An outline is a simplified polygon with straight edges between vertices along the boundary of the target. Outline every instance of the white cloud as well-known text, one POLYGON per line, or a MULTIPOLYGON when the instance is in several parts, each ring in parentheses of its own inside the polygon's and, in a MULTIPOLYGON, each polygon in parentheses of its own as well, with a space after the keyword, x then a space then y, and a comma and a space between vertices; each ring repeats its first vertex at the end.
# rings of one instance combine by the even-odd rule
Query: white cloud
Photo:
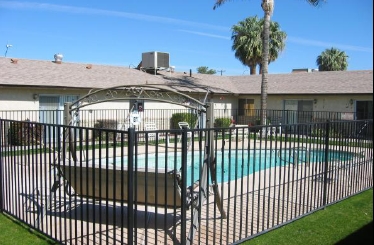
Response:
POLYGON ((160 23, 186 26, 204 28, 216 30, 221 31, 226 31, 231 30, 227 27, 213 25, 197 22, 187 21, 179 19, 148 15, 141 14, 116 11, 105 10, 89 8, 77 7, 62 5, 46 4, 38 3, 18 2, 0 1, 0 8, 25 9, 32 9, 50 11, 70 13, 78 14, 99 15, 118 17, 133 19, 150 22, 155 22, 160 23))
POLYGON ((193 31, 183 30, 179 30, 179 31, 188 33, 202 36, 206 36, 216 38, 230 40, 230 38, 226 36, 217 35, 206 33, 193 31))
POLYGON ((341 49, 346 50, 356 51, 367 52, 373 52, 373 49, 371 48, 363 47, 348 45, 333 43, 329 43, 320 41, 303 39, 304 38, 292 37, 287 37, 287 41, 294 43, 310 46, 315 46, 327 48, 331 48, 332 47, 341 49))
MULTIPOLYGON (((192 27, 201 29, 202 28, 219 31, 227 32, 231 31, 229 27, 218 26, 197 22, 187 21, 179 19, 156 16, 133 13, 95 9, 91 8, 75 7, 63 5, 36 3, 13 1, 0 1, 0 8, 17 9, 24 9, 39 10, 59 12, 79 14, 96 15, 119 17, 140 20, 140 21, 155 22, 165 24, 175 25, 192 27)), ((309 46, 315 46, 327 48, 334 47, 339 49, 372 53, 373 49, 370 47, 364 47, 341 44, 324 42, 315 40, 310 40, 297 37, 288 37, 287 41, 298 44, 309 46)), ((183 30, 180 29, 179 31, 197 35, 229 40, 231 37, 212 34, 206 32, 202 32, 183 30)))

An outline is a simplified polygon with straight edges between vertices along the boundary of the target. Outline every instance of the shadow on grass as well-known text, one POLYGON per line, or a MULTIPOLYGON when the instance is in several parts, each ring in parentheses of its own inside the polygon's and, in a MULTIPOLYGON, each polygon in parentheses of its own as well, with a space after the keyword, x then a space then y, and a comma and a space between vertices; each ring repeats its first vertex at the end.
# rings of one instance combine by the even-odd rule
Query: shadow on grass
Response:
POLYGON ((360 229, 350 235, 344 239, 338 242, 337 245, 354 244, 373 244, 373 222, 370 222, 370 223, 366 225, 360 229))

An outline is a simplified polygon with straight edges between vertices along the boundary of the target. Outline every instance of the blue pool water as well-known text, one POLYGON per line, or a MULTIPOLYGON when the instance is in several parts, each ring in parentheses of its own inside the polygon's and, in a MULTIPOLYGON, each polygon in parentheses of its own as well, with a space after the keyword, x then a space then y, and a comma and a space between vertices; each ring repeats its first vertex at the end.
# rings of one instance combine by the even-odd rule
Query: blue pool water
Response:
MULTIPOLYGON (((325 161, 325 152, 321 150, 308 151, 302 148, 298 149, 276 151, 272 150, 244 150, 217 152, 216 158, 217 160, 217 182, 224 182, 231 181, 249 175, 255 172, 273 167, 294 164, 316 163, 325 161)), ((178 170, 181 169, 181 157, 180 153, 170 153, 170 155, 158 154, 138 155, 135 160, 135 167, 142 168, 174 169, 178 170)), ((189 152, 187 156, 187 176, 189 185, 199 179, 200 169, 204 160, 204 154, 200 152, 189 152)), ((352 159, 354 153, 339 151, 329 151, 328 158, 329 161, 346 161, 352 159)), ((116 165, 119 169, 121 162, 121 158, 116 158, 110 163, 116 165)), ((125 165, 127 161, 122 161, 125 165)))

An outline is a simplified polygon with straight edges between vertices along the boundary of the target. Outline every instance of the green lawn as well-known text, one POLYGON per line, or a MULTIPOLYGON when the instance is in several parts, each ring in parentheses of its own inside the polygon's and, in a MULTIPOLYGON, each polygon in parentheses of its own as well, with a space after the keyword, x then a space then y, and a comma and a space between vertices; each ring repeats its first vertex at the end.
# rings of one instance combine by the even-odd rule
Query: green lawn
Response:
MULTIPOLYGON (((321 245, 340 244, 338 245, 349 244, 373 244, 373 188, 364 192, 321 210, 302 218, 287 225, 242 243, 244 245, 262 245, 275 244, 280 245, 284 244, 291 245, 295 244, 312 245, 316 244, 321 245)), ((55 244, 30 229, 4 214, 0 214, 0 245, 9 245, 26 244, 30 245, 55 244)))
POLYGON ((25 245, 37 245, 56 244, 35 232, 28 227, 8 216, 0 213, 0 245, 16 245, 20 244, 25 245))
POLYGON ((326 245, 333 244, 373 244, 373 188, 362 193, 330 206, 325 209, 316 212, 293 222, 285 226, 281 227, 242 243, 244 245, 262 245, 275 244, 280 245, 285 244, 289 245, 310 244, 326 245))

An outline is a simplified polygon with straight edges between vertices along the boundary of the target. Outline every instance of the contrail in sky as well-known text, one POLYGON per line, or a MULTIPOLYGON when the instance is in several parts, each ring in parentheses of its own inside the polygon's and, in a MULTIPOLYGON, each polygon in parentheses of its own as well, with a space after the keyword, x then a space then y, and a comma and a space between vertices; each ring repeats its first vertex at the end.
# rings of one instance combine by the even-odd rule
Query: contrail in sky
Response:
MULTIPOLYGON (((166 24, 175 25, 204 28, 219 31, 230 32, 232 28, 213 25, 197 22, 188 21, 172 18, 124 12, 79 7, 75 7, 63 5, 36 3, 12 1, 0 1, 0 8, 17 9, 31 9, 60 12, 79 14, 98 15, 118 17, 140 20, 142 21, 155 22, 166 24)), ((340 49, 363 52, 373 52, 372 48, 333 43, 328 43, 315 40, 310 40, 297 37, 288 37, 287 41, 294 43, 308 46, 329 47, 342 48, 340 49)), ((180 30, 179 31, 201 36, 205 36, 213 38, 231 40, 231 34, 230 37, 208 33, 209 32, 201 32, 185 30, 180 30)))

